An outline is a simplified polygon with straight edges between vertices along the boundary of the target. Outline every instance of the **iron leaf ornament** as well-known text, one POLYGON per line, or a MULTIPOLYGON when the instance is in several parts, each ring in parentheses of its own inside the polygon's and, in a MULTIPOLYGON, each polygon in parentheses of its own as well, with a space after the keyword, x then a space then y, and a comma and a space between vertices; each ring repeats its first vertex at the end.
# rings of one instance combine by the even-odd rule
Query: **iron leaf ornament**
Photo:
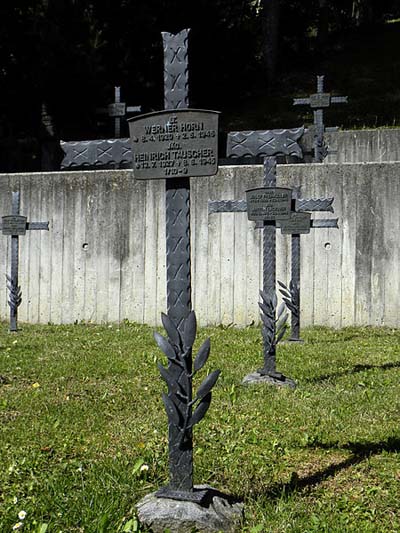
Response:
POLYGON ((155 341, 168 360, 168 369, 158 362, 158 366, 162 379, 166 382, 168 389, 168 394, 163 393, 162 397, 168 418, 169 424, 175 426, 180 433, 179 447, 184 447, 191 435, 192 427, 202 420, 207 412, 211 402, 212 390, 217 381, 220 374, 220 370, 213 371, 205 378, 199 387, 196 394, 193 394, 193 377, 203 368, 207 361, 210 353, 210 338, 206 339, 200 347, 192 365, 192 350, 196 336, 197 326, 195 312, 191 311, 183 323, 182 334, 177 328, 171 319, 166 314, 162 313, 162 323, 167 333, 167 339, 157 332, 154 333, 155 341), (179 369, 181 373, 174 372, 179 369), (175 379, 178 374, 180 379, 175 379))
POLYGON ((288 327, 287 323, 288 313, 285 313, 285 303, 282 303, 277 310, 277 297, 274 292, 270 298, 264 291, 260 290, 261 302, 258 303, 261 311, 261 318, 263 326, 262 331, 265 346, 269 347, 270 350, 276 347, 283 337, 288 327))
POLYGON ((292 320, 295 326, 299 324, 300 313, 299 312, 299 290, 292 281, 290 281, 289 288, 282 282, 278 280, 278 284, 281 286, 279 290, 283 298, 282 298, 286 306, 289 310, 291 312, 292 320))
POLYGON ((22 295, 21 286, 18 285, 10 276, 6 275, 7 283, 7 287, 9 291, 9 298, 8 303, 10 307, 16 309, 21 304, 22 300, 22 295))

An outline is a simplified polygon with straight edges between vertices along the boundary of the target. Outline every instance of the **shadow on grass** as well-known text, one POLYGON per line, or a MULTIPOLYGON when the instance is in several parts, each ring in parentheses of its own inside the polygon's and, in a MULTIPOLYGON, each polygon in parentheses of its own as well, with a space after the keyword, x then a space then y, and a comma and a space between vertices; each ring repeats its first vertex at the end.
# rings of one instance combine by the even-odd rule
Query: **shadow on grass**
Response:
POLYGON ((356 365, 352 368, 348 369, 344 371, 330 374, 326 374, 318 376, 305 380, 306 382, 311 383, 317 383, 337 378, 362 372, 369 370, 375 369, 382 370, 387 370, 395 368, 400 368, 400 360, 395 362, 390 362, 380 365, 362 364, 356 365))
POLYGON ((386 452, 396 453, 400 452, 400 438, 390 437, 385 442, 372 443, 364 442, 366 443, 351 442, 341 446, 334 443, 314 443, 308 447, 312 448, 350 450, 352 455, 346 459, 338 463, 333 464, 308 476, 299 478, 296 474, 292 475, 292 479, 287 483, 276 483, 272 485, 265 491, 261 495, 270 499, 278 499, 304 489, 315 486, 327 479, 333 477, 339 472, 358 464, 367 459, 371 456, 386 452))

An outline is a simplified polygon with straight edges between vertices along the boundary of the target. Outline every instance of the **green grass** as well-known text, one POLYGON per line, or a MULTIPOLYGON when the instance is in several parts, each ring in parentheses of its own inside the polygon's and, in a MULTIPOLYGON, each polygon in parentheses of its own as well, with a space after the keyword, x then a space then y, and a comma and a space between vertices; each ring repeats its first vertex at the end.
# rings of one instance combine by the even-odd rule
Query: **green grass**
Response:
MULTIPOLYGON (((262 364, 260 329, 206 328, 199 331, 196 347, 209 335, 212 348, 206 371, 220 368, 223 372, 216 386, 210 411, 194 432, 195 460, 195 482, 210 484, 245 500, 244 532, 399 532, 398 502, 400 498, 400 433, 399 426, 400 330, 349 327, 339 331, 316 327, 303 332, 305 345, 282 345, 278 352, 278 369, 299 382, 296 391, 265 386, 243 387, 240 380, 262 364)), ((39 533, 41 525, 48 524, 47 533, 144 531, 136 522, 135 503, 144 495, 164 485, 168 481, 167 424, 161 400, 162 384, 155 363, 163 357, 153 340, 151 328, 128 323, 116 325, 26 326, 16 335, 10 334, 3 322, 0 333, 0 532, 11 532, 21 510, 27 511, 22 531, 39 533)))

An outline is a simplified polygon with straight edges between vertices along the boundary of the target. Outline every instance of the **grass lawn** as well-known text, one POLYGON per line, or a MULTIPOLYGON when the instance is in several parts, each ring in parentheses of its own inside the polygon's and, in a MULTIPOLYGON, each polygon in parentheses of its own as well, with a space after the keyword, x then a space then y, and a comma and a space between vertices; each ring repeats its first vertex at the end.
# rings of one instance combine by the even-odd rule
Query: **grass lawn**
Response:
MULTIPOLYGON (((399 427, 400 329, 350 328, 338 331, 318 327, 304 331, 305 345, 282 345, 278 351, 278 369, 299 382, 296 390, 263 386, 243 387, 240 380, 263 363, 260 329, 200 328, 195 347, 211 336, 211 356, 201 374, 218 368, 222 370, 207 416, 194 430, 195 483, 206 483, 245 500, 244 532, 400 532, 400 431, 399 427)), ((144 531, 135 519, 135 503, 146 494, 166 484, 168 479, 167 422, 161 399, 165 385, 159 377, 156 362, 164 357, 154 342, 151 328, 128 323, 119 325, 23 326, 18 335, 8 333, 6 322, 0 326, 0 532, 7 533, 20 521, 24 532, 111 532, 144 531), (27 512, 23 520, 17 516, 21 511, 27 512)))

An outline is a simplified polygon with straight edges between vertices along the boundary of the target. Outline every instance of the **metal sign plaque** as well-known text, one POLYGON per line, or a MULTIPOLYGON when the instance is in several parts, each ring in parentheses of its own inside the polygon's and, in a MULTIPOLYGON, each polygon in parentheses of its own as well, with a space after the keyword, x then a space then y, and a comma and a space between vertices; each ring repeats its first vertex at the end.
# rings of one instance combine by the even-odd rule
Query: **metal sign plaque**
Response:
POLYGON ((2 217, 2 234, 5 235, 17 236, 18 235, 26 235, 27 217, 20 215, 8 215, 2 217))
POLYGON ((281 234, 306 234, 310 233, 311 221, 311 213, 303 212, 292 212, 290 218, 286 220, 278 221, 277 226, 281 228, 281 234))
POLYGON ((116 102, 108 105, 108 113, 110 117, 121 117, 125 116, 126 112, 126 104, 124 103, 120 103, 116 102))
POLYGON ((219 112, 206 110, 188 109, 175 109, 141 115, 128 120, 132 150, 133 172, 135 179, 152 179, 186 177, 205 176, 216 175, 218 168, 218 120, 219 112))
POLYGON ((256 221, 261 220, 268 220, 289 219, 291 215, 291 208, 292 190, 287 188, 273 187, 268 187, 266 188, 261 188, 251 189, 246 191, 247 209, 248 219, 256 221))
POLYGON ((331 94, 329 93, 317 93, 310 95, 310 107, 313 108, 320 108, 329 107, 330 105, 331 98, 331 94))

